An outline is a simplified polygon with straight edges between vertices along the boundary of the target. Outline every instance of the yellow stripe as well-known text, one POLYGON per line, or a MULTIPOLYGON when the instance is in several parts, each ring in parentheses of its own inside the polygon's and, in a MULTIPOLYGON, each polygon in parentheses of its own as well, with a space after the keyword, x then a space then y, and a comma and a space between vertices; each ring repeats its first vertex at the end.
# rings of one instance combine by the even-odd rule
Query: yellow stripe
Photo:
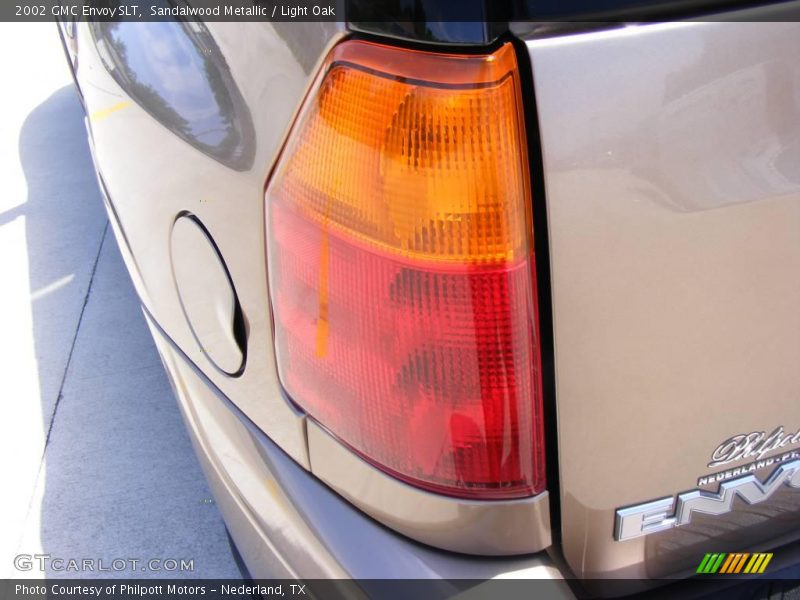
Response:
POLYGON ((748 574, 753 572, 757 569, 759 564, 763 559, 764 555, 762 554, 756 553, 752 555, 752 556, 745 569, 744 568, 744 573, 748 574))
POLYGON ((90 116, 90 121, 99 121, 120 110, 127 108, 131 103, 130 101, 123 101, 116 104, 106 108, 95 111, 90 116))
POLYGON ((767 566, 771 560, 773 556, 773 553, 767 553, 764 561, 760 566, 758 573, 764 573, 765 570, 767 566))
POLYGON ((723 574, 727 572, 728 567, 730 566, 733 561, 738 555, 734 554, 729 554, 723 565, 719 571, 719 572, 723 574))
POLYGON ((750 555, 749 553, 745 553, 740 555, 740 559, 736 566, 736 567, 735 571, 731 571, 738 574, 741 570, 744 565, 746 560, 750 555))

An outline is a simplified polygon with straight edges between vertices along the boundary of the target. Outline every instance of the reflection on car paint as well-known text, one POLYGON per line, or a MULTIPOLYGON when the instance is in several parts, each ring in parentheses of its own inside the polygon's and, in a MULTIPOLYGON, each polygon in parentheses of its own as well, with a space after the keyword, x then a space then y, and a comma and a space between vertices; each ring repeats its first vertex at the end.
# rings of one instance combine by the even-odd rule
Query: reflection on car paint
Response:
POLYGON ((209 156, 236 170, 247 170, 252 166, 255 144, 251 117, 226 63, 206 26, 198 22, 176 21, 166 22, 131 23, 127 22, 93 23, 92 28, 99 53, 110 73, 129 95, 155 118, 186 141, 209 156))

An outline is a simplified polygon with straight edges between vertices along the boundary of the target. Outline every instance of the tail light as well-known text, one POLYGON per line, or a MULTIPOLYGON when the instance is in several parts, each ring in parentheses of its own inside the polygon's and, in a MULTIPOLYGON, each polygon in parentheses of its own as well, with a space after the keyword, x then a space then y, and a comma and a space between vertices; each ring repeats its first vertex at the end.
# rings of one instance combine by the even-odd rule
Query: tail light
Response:
POLYGON ((526 497, 544 489, 544 452, 530 197, 518 70, 513 49, 509 43, 490 55, 447 55, 393 48, 359 40, 338 44, 303 107, 266 191, 269 278, 275 325, 276 356, 281 382, 290 397, 334 436, 381 469, 413 485, 439 493, 468 498, 492 499, 526 497))

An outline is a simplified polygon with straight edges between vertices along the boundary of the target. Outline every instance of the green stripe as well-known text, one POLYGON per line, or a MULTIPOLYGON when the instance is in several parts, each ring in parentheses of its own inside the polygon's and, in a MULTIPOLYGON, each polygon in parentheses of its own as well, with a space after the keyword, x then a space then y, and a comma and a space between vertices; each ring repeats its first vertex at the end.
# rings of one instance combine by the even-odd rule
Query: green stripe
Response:
POLYGON ((708 562, 712 555, 710 553, 706 553, 704 558, 698 567, 696 571, 696 573, 705 573, 705 569, 708 562))
POLYGON ((709 554, 709 560, 705 565, 702 573, 706 574, 714 572, 712 570, 717 561, 720 557, 720 554, 716 553, 709 554))

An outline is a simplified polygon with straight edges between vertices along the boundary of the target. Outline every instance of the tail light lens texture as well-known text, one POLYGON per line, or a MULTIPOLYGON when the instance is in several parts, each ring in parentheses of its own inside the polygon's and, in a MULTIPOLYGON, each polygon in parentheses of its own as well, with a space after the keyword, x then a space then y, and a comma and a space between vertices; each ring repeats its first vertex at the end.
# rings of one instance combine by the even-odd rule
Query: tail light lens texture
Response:
POLYGON ((336 46, 304 106, 266 192, 269 273, 279 376, 289 396, 332 434, 378 467, 412 484, 436 492, 468 498, 511 498, 528 496, 544 489, 543 440, 529 184, 517 66, 511 45, 484 56, 443 55, 352 41, 336 46))

